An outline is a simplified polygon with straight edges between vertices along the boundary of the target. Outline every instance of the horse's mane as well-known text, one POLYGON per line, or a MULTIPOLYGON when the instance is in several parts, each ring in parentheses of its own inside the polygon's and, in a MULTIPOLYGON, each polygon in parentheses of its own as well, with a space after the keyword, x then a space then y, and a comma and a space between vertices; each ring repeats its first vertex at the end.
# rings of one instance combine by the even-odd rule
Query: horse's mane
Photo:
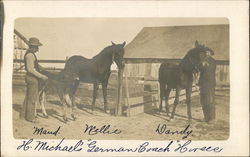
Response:
POLYGON ((110 49, 114 46, 112 45, 105 47, 100 53, 93 57, 93 59, 99 57, 100 56, 104 56, 102 55, 109 53, 107 52, 111 52, 110 49))
POLYGON ((208 47, 201 45, 200 46, 190 49, 184 57, 183 59, 185 59, 189 57, 193 57, 192 56, 197 54, 195 53, 199 53, 201 51, 210 51, 213 55, 214 53, 214 51, 208 47))
POLYGON ((183 58, 179 64, 179 66, 183 69, 185 70, 183 71, 190 71, 190 69, 191 71, 190 66, 192 63, 190 63, 191 59, 190 61, 190 57, 194 57, 195 54, 199 52, 199 48, 195 47, 197 48, 194 48, 190 49, 187 53, 183 58))
POLYGON ((198 48, 194 48, 190 49, 187 53, 183 58, 183 59, 187 59, 188 57, 192 56, 196 53, 198 52, 197 49, 198 48))

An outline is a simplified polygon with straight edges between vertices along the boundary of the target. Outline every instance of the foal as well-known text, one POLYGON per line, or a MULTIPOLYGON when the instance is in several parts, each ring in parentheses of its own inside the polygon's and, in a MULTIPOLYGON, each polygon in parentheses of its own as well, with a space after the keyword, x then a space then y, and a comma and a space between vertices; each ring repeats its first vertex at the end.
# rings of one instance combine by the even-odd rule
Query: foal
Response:
POLYGON ((48 81, 44 82, 41 83, 41 87, 39 93, 39 102, 41 106, 42 110, 43 116, 47 118, 48 116, 46 112, 45 106, 46 100, 46 93, 49 87, 55 88, 58 96, 59 96, 63 109, 64 113, 63 114, 63 118, 64 122, 67 122, 68 121, 67 114, 67 108, 70 108, 70 113, 73 120, 74 122, 76 119, 76 118, 73 112, 73 109, 71 97, 70 98, 71 92, 71 87, 74 85, 76 78, 75 78, 68 76, 62 71, 58 73, 46 71, 42 71, 40 72, 48 77, 48 81))

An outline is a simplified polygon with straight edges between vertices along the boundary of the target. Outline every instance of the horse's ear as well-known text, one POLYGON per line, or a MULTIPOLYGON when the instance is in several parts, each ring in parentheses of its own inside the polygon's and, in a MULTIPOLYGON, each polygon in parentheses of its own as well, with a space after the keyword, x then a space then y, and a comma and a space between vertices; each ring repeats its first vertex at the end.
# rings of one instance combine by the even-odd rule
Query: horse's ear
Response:
POLYGON ((195 47, 198 47, 199 45, 199 43, 196 39, 195 43, 195 47))
POLYGON ((197 40, 195 42, 195 47, 198 47, 199 44, 197 40))
POLYGON ((207 50, 212 54, 210 55, 214 55, 214 51, 211 49, 207 50))
POLYGON ((122 45, 124 47, 126 43, 126 41, 124 41, 122 45))
POLYGON ((214 55, 214 51, 212 49, 211 51, 211 55, 214 55))
POLYGON ((117 45, 112 41, 111 41, 112 45, 117 45))

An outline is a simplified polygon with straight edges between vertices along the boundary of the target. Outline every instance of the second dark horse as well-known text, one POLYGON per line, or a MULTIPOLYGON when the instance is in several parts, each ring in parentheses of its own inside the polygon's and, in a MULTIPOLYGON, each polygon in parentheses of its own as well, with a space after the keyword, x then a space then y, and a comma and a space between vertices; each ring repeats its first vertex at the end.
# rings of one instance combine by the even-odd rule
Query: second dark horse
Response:
POLYGON ((64 73, 73 77, 73 78, 77 78, 78 77, 79 79, 75 81, 75 82, 71 88, 70 97, 71 95, 73 105, 74 105, 74 101, 75 93, 78 87, 80 82, 91 83, 93 84, 93 90, 92 111, 93 111, 95 107, 95 103, 97 96, 97 92, 99 84, 100 82, 102 85, 103 94, 104 100, 104 109, 106 113, 108 111, 107 100, 107 88, 108 82, 111 72, 111 66, 113 62, 115 62, 119 70, 120 69, 124 68, 124 62, 123 58, 124 54, 124 47, 126 43, 125 42, 121 44, 114 44, 112 41, 112 45, 105 48, 97 55, 92 58, 93 59, 88 59, 82 56, 73 56, 68 59, 65 65, 64 72, 64 73))
POLYGON ((187 111, 188 119, 190 120, 192 119, 191 112, 191 96, 193 80, 193 74, 198 72, 199 70, 199 66, 205 64, 207 61, 206 51, 209 51, 213 53, 213 51, 209 48, 199 44, 197 40, 195 43, 195 48, 189 50, 179 64, 179 65, 167 63, 162 63, 159 70, 160 95, 160 112, 162 109, 162 102, 165 97, 165 103, 167 115, 169 112, 169 107, 168 103, 169 95, 171 91, 171 89, 176 89, 176 93, 175 98, 174 105, 170 119, 173 119, 177 105, 179 102, 179 94, 181 89, 185 89, 186 91, 186 95, 187 111))

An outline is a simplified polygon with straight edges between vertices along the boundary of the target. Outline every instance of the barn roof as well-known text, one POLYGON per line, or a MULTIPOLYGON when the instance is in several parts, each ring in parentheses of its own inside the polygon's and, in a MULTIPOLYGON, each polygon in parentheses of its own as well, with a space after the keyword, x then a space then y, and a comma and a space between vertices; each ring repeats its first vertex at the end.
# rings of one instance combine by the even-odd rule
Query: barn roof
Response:
POLYGON ((125 53, 124 58, 145 58, 143 59, 151 58, 156 59, 154 58, 165 59, 180 59, 184 57, 188 50, 194 47, 194 44, 196 40, 208 47, 212 49, 215 53, 214 58, 218 60, 229 60, 229 25, 199 25, 197 26, 178 26, 156 27, 144 27, 137 35, 125 48, 125 53))

